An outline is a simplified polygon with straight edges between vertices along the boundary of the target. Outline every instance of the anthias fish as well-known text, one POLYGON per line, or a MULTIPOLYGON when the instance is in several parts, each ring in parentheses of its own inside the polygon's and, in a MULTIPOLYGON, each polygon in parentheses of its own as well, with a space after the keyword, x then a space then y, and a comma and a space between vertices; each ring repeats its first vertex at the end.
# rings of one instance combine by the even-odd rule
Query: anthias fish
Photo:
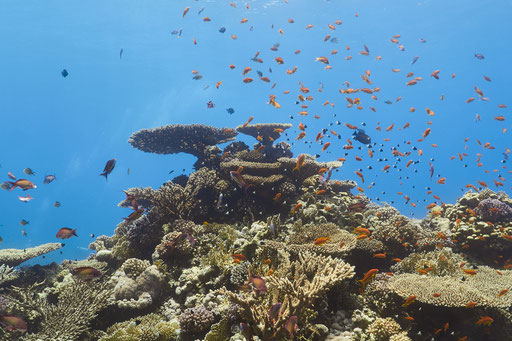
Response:
POLYGON ((83 280, 91 280, 96 278, 100 278, 102 275, 101 271, 93 267, 87 266, 83 267, 80 267, 72 269, 71 272, 73 275, 83 280))
POLYGON ((43 181, 43 184, 48 184, 54 181, 55 179, 56 181, 56 176, 54 175, 46 175, 43 181))
POLYGON ((76 233, 76 229, 66 228, 68 227, 64 227, 60 229, 56 235, 57 238, 62 239, 67 239, 72 237, 73 236, 78 236, 76 233))
POLYGON ((108 180, 108 176, 112 171, 114 168, 116 164, 116 159, 114 158, 115 159, 108 160, 105 166, 103 173, 99 174, 101 176, 105 176, 106 180, 108 180))
POLYGON ((22 188, 24 191, 30 189, 34 189, 38 187, 35 184, 28 180, 24 179, 20 179, 14 182, 7 182, 13 187, 9 190, 11 191, 15 189, 17 187, 22 188))

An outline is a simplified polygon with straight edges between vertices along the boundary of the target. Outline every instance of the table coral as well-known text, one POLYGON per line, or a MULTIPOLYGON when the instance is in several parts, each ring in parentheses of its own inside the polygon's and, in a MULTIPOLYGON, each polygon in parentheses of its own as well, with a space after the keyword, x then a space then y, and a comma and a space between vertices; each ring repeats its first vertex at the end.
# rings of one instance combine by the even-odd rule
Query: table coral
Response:
POLYGON ((26 261, 36 257, 59 249, 63 247, 63 243, 48 243, 37 246, 29 248, 21 249, 4 249, 0 250, 0 263, 9 266, 13 267, 17 266, 26 261))

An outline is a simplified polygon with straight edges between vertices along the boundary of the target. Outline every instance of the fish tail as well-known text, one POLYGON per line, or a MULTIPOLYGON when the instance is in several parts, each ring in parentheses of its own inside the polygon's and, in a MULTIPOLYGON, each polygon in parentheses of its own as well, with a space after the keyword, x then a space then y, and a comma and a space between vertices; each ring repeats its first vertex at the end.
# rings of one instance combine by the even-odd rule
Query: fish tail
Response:
POLYGON ((14 189, 18 186, 13 182, 7 181, 7 183, 8 183, 12 186, 10 190, 9 191, 15 190, 14 189))
POLYGON ((78 237, 77 233, 76 235, 76 230, 78 229, 73 229, 72 232, 73 235, 78 237))
POLYGON ((99 176, 103 176, 107 179, 105 180, 108 181, 108 173, 106 172, 102 172, 104 173, 99 174, 99 176))

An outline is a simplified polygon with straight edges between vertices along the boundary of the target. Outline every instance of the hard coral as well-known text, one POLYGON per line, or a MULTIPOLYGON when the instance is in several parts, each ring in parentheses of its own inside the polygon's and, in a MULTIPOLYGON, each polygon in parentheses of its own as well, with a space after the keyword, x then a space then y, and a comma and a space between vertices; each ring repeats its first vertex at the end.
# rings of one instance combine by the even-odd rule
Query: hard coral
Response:
POLYGON ((193 308, 189 308, 184 311, 179 317, 179 324, 181 329, 183 333, 188 334, 199 334, 204 332, 210 328, 214 321, 214 314, 203 306, 200 305, 193 308))
POLYGON ((497 199, 488 198, 481 201, 476 208, 475 211, 483 220, 492 222, 501 221, 512 217, 512 207, 501 201, 497 199))

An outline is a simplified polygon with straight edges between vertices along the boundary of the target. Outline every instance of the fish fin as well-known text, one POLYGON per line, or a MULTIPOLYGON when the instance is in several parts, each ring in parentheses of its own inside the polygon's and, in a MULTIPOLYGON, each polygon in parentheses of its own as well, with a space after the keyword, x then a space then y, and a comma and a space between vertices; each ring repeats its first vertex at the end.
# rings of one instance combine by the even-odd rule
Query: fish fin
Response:
POLYGON ((76 229, 73 229, 72 232, 73 235, 78 237, 78 235, 76 233, 76 229))
POLYGON ((7 181, 7 183, 8 183, 12 186, 10 190, 8 191, 11 191, 17 187, 17 185, 13 182, 7 181))
POLYGON ((99 176, 103 176, 107 179, 105 180, 108 181, 108 173, 106 172, 102 172, 104 173, 99 174, 99 176))

